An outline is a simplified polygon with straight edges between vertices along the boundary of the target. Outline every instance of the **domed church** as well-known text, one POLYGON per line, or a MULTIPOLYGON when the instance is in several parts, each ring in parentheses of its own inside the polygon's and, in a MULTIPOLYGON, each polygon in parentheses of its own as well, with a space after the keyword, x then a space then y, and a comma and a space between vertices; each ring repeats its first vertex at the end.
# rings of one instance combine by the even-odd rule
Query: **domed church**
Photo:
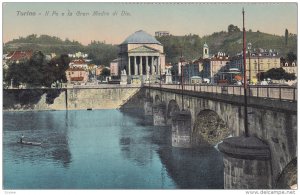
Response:
POLYGON ((127 76, 129 84, 130 83, 135 80, 138 80, 142 82, 150 78, 151 82, 159 78, 160 74, 160 69, 163 75, 165 68, 165 56, 162 44, 158 41, 154 37, 142 30, 139 30, 128 37, 119 45, 120 49, 119 56, 119 62, 120 72, 124 72, 125 69, 127 76))

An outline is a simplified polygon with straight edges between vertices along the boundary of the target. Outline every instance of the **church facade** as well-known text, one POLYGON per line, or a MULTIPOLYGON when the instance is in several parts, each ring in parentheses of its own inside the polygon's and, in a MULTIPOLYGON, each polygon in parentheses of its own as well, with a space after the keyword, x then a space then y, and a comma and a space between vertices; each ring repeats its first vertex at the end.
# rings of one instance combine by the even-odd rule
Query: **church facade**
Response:
POLYGON ((156 80, 160 77, 160 74, 163 74, 165 69, 165 56, 164 52, 163 45, 152 36, 144 31, 141 30, 134 33, 124 40, 119 46, 119 59, 120 59, 119 63, 120 71, 123 75, 125 72, 127 76, 127 80, 129 83, 136 82, 144 82, 148 80, 152 82, 156 80))

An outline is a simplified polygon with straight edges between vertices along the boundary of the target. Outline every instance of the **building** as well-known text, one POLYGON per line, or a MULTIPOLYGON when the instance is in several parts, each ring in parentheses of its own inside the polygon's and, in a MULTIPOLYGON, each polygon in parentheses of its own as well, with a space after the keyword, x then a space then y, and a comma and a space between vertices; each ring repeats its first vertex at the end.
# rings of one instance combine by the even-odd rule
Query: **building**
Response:
POLYGON ((86 70, 88 69, 88 65, 86 61, 82 58, 78 59, 75 59, 70 62, 69 65, 70 68, 81 68, 86 70))
POLYGON ((280 67, 281 67, 288 73, 296 74, 295 75, 297 78, 297 63, 296 61, 290 62, 283 58, 281 58, 280 61, 280 67))
POLYGON ((82 68, 74 67, 76 68, 68 68, 66 71, 66 75, 68 83, 77 84, 82 84, 87 82, 88 80, 88 72, 82 68))
POLYGON ((113 76, 118 76, 119 74, 119 59, 115 59, 111 62, 110 63, 110 75, 113 76))
POLYGON ((149 76, 151 80, 158 79, 161 70, 162 72, 165 68, 165 57, 163 45, 152 36, 142 30, 140 30, 127 37, 119 46, 120 51, 119 54, 119 58, 120 60, 118 73, 120 74, 121 71, 125 70, 127 75, 128 81, 130 84, 134 79, 134 82, 144 82, 149 76))
POLYGON ((155 34, 156 37, 171 36, 170 35, 169 31, 156 31, 155 34))
POLYGON ((104 68, 108 68, 103 65, 99 65, 98 67, 97 65, 96 72, 96 76, 102 75, 101 74, 104 68))
MULTIPOLYGON (((184 81, 187 83, 188 82, 196 81, 194 80, 198 78, 198 77, 201 78, 202 74, 201 76, 202 64, 198 62, 198 59, 197 61, 187 64, 183 67, 184 74, 183 72, 184 81)), ((198 80, 197 83, 199 83, 198 80)))
MULTIPOLYGON (((273 68, 279 68, 280 66, 280 59, 278 54, 276 51, 260 49, 257 49, 253 51, 247 51, 246 55, 246 62, 247 80, 251 82, 252 83, 256 83, 259 79, 259 75, 263 72, 265 72, 273 68)), ((239 70, 244 75, 243 56, 241 53, 234 56, 232 57, 230 61, 230 68, 235 68, 239 70)))
POLYGON ((69 54, 67 55, 71 58, 87 58, 88 56, 89 55, 81 52, 75 52, 77 53, 69 54))
POLYGON ((178 64, 177 68, 178 66, 178 70, 177 73, 178 71, 178 75, 180 78, 181 74, 182 67, 184 70, 184 68, 188 63, 182 56, 179 60, 178 64))
POLYGON ((209 48, 206 42, 203 47, 203 59, 208 59, 209 57, 209 48))
POLYGON ((6 69, 8 68, 9 64, 14 63, 14 62, 18 64, 19 63, 23 61, 28 60, 32 57, 33 53, 33 51, 13 51, 9 53, 3 58, 3 68, 6 69))

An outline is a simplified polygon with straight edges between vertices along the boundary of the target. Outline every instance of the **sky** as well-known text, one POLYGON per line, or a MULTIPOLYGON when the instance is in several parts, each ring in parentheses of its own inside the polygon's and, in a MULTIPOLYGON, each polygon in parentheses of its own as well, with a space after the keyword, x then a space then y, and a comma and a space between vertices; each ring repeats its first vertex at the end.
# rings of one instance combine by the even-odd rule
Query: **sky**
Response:
POLYGON ((242 29, 242 8, 245 8, 245 21, 246 29, 279 35, 284 35, 286 28, 291 33, 297 34, 297 3, 208 3, 136 3, 82 3, 76 2, 56 3, 46 2, 38 3, 22 2, 20 3, 3 3, 2 22, 3 42, 33 34, 39 35, 44 34, 55 36, 65 39, 75 40, 85 45, 91 42, 91 40, 101 41, 105 41, 106 43, 119 44, 135 31, 143 30, 154 36, 155 31, 168 31, 174 35, 182 35, 195 34, 201 36, 212 34, 213 32, 226 31, 229 24, 233 24, 242 29), (103 13, 107 13, 104 15, 93 16, 94 12, 103 13), (87 13, 90 15, 85 16, 81 13, 87 13), (28 12, 35 13, 33 17, 28 12), (122 15, 125 11, 128 14, 122 15), (72 12, 72 16, 67 14, 72 12))

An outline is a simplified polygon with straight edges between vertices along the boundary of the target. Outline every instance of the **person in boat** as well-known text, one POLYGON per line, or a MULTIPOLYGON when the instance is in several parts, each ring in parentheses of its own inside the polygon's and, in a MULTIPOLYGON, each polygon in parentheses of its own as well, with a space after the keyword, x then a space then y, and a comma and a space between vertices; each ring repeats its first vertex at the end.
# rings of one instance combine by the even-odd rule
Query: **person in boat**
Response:
POLYGON ((24 135, 22 134, 20 138, 20 143, 23 143, 24 135))

